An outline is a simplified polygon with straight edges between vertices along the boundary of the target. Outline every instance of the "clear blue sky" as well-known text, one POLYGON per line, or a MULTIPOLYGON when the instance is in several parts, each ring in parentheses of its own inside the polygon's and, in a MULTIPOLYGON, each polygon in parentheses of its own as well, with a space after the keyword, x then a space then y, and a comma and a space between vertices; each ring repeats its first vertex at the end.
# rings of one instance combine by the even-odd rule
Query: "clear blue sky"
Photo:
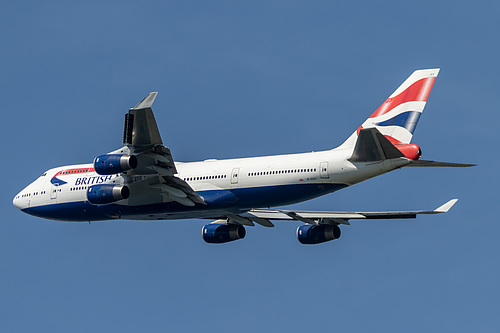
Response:
POLYGON ((349 1, 178 1, 12 1, 3 3, 0 10, 2 123, 2 167, 0 243, 0 332, 258 332, 374 332, 499 332, 500 289, 498 199, 499 53, 499 3, 491 1, 349 1), (294 207, 315 210, 373 210, 432 209, 454 197, 461 199, 449 214, 420 217, 416 220, 354 221, 337 241, 315 246, 301 246, 294 237, 298 223, 279 223, 275 229, 247 228, 247 239, 220 246, 204 244, 201 237, 202 220, 139 222, 64 223, 39 219, 21 213, 11 204, 14 195, 48 168, 86 162, 121 145, 123 114, 151 91, 159 91, 154 108, 164 143, 171 148, 175 160, 186 161, 311 151, 334 148, 366 119, 414 69, 438 67, 442 68, 413 139, 422 147, 425 159, 479 163, 472 169, 404 169, 294 207))

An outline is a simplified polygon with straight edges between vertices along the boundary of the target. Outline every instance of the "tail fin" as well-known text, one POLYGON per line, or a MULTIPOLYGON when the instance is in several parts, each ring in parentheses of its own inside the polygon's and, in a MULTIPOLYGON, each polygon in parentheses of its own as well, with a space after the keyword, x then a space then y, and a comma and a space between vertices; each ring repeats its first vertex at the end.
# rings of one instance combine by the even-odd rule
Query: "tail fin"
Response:
POLYGON ((372 128, 377 128, 392 144, 406 144, 410 143, 415 128, 426 104, 429 95, 440 69, 427 69, 414 71, 395 91, 339 148, 354 148, 361 129, 372 128))

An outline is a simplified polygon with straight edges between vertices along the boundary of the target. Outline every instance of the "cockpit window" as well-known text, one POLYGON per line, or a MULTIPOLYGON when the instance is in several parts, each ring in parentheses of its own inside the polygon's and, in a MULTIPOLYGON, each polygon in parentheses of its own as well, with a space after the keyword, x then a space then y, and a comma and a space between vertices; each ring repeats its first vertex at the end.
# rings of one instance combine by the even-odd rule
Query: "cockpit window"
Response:
POLYGON ((41 177, 43 177, 47 175, 47 172, 46 172, 42 174, 41 177))

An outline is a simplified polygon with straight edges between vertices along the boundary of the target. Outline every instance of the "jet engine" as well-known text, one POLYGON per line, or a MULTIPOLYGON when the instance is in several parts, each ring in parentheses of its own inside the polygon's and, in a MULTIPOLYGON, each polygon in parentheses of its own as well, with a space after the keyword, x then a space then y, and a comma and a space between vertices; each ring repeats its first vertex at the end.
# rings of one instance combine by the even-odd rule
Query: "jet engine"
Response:
POLYGON ((137 156, 130 155, 126 155, 110 154, 108 155, 102 155, 95 158, 93 163, 96 173, 103 175, 110 175, 119 173, 136 168, 138 164, 137 156))
POLYGON ((106 204, 114 202, 121 200, 126 199, 130 196, 130 191, 127 186, 113 185, 104 184, 102 185, 94 185, 89 187, 87 191, 87 199, 90 203, 98 205, 99 204, 106 204))
POLYGON ((341 232, 340 228, 336 225, 313 225, 307 224, 298 227, 297 232, 297 238, 301 244, 317 244, 337 239, 341 236, 341 232))
POLYGON ((205 242, 210 243, 224 243, 244 238, 246 234, 245 228, 241 225, 222 223, 214 223, 206 225, 202 228, 202 235, 205 242))

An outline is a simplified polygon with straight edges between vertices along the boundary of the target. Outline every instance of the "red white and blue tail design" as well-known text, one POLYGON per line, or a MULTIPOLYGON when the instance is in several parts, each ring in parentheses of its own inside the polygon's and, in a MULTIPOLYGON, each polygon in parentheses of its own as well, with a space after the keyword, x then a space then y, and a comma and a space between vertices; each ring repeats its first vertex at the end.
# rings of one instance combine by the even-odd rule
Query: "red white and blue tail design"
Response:
POLYGON ((413 72, 379 108, 344 142, 340 148, 352 148, 355 144, 360 130, 368 128, 376 128, 390 141, 394 144, 406 144, 410 143, 416 126, 426 104, 429 95, 440 69, 426 69, 413 72))

